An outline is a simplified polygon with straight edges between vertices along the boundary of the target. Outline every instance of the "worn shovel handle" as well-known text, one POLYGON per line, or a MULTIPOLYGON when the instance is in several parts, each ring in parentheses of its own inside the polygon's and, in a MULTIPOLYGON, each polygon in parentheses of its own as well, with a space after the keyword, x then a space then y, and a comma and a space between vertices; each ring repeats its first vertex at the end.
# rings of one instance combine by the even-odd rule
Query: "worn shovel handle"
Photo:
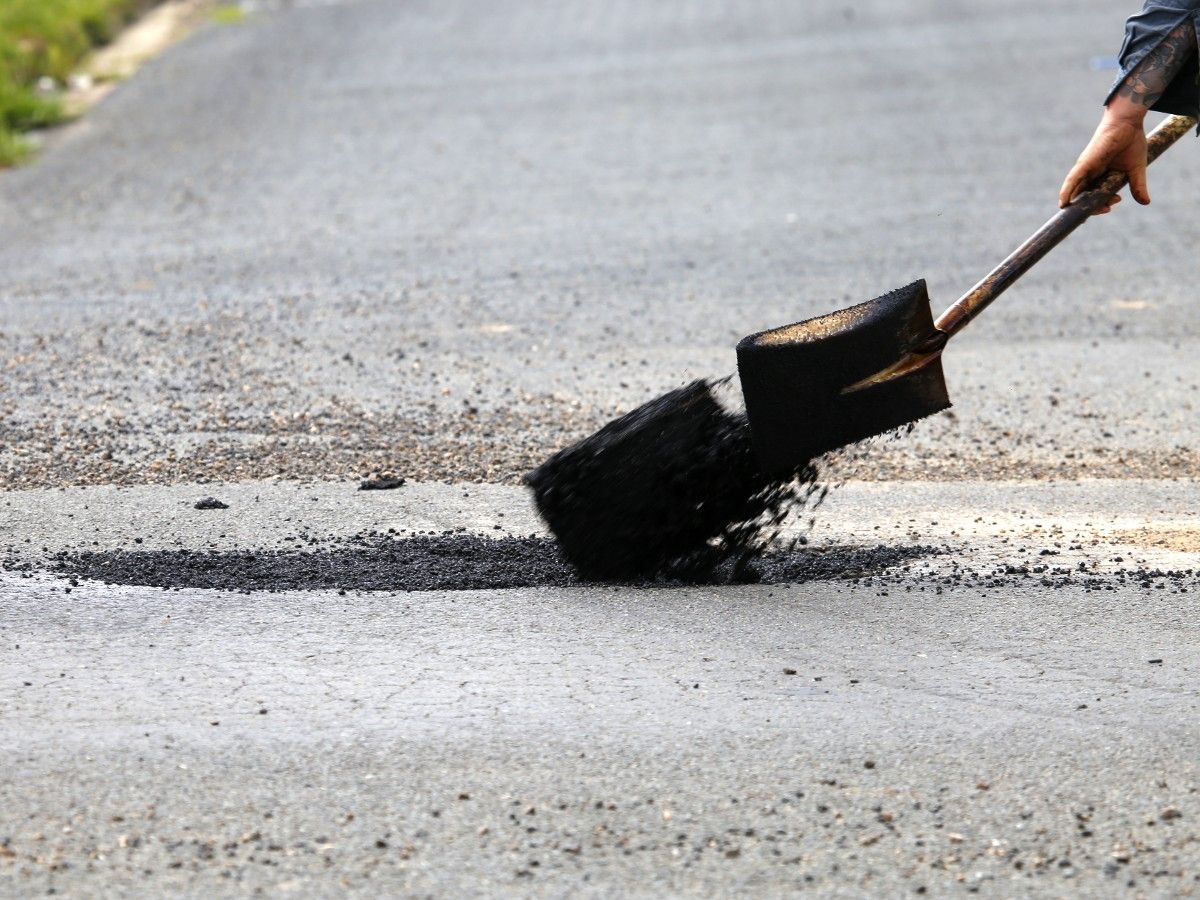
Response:
MULTIPOLYGON (((940 345, 963 328, 1048 253, 1095 213, 1109 204, 1113 195, 1119 193, 1127 184, 1127 174, 1110 170, 1057 214, 936 320, 935 327, 941 333, 930 341, 940 345)), ((1197 119, 1187 116, 1172 116, 1162 122, 1148 137, 1148 162, 1152 163, 1173 144, 1197 126, 1197 119)))

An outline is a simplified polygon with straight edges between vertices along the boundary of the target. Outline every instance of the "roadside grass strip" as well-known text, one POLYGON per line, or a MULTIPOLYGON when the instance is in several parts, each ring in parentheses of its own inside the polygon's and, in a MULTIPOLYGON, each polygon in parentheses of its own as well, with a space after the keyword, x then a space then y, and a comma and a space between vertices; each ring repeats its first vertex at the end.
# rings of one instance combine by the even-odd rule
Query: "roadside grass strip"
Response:
POLYGON ((0 167, 16 164, 30 153, 30 143, 20 135, 28 130, 53 124, 65 118, 65 110, 55 91, 66 84, 80 62, 90 51, 111 41, 128 22, 154 4, 155 0, 3 0, 0 4, 0 167))

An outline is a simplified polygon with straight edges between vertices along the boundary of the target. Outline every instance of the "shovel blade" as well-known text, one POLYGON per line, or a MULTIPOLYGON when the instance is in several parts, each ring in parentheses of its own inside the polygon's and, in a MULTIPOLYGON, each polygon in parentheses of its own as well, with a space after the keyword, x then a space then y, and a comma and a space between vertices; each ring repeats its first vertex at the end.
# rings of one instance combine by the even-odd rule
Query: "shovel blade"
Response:
POLYGON ((784 478, 823 453, 883 433, 948 408, 950 404, 939 354, 904 375, 850 391, 845 391, 893 365, 936 333, 924 279, 867 302, 817 318, 747 336, 737 346, 738 367, 755 453, 765 474, 784 478))

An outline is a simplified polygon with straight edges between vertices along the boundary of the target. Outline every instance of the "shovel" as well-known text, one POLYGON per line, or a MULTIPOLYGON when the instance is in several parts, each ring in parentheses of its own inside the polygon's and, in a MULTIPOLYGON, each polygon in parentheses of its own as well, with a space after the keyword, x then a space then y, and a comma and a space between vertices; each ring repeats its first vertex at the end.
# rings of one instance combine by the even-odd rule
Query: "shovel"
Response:
MULTIPOLYGON (((1108 172, 1063 209, 937 319, 933 320, 924 279, 854 307, 743 338, 737 348, 738 368, 755 454, 764 475, 785 478, 820 454, 903 426, 950 407, 940 358, 948 341, 1056 246, 1112 199, 1128 182, 1123 172, 1108 172)), ((1196 118, 1173 115, 1148 135, 1148 158, 1150 163, 1198 124, 1196 118)))
MULTIPOLYGON (((655 398, 559 452, 525 477, 541 515, 554 533, 563 554, 584 578, 612 580, 647 576, 720 540, 736 552, 745 544, 740 524, 780 513, 780 485, 813 475, 809 463, 822 453, 905 425, 950 406, 940 359, 947 340, 1125 186, 1126 176, 1110 172, 1063 210, 934 323, 924 280, 858 306, 742 339, 737 352, 745 415, 725 395, 737 390, 725 381, 698 381, 655 398)), ((1167 120, 1148 137, 1151 161, 1196 125, 1196 119, 1177 116, 1167 120)))

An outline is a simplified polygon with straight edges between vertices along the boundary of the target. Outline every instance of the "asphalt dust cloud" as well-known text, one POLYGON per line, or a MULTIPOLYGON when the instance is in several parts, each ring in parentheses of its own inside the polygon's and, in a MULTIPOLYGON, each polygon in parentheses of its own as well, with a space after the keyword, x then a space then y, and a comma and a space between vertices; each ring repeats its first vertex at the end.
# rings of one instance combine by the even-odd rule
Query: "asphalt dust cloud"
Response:
MULTIPOLYGON (((366 535, 307 550, 219 551, 158 550, 59 552, 40 566, 66 577, 74 587, 82 581, 176 589, 203 588, 244 592, 304 590, 385 591, 475 590, 585 585, 552 540, 544 538, 489 538, 456 534, 441 536, 398 538, 366 535)), ((800 548, 762 556, 749 566, 709 567, 702 582, 690 572, 635 583, 662 587, 682 584, 748 582, 776 584, 871 577, 937 551, 919 546, 858 547, 800 548)), ((27 563, 18 567, 32 573, 34 567, 27 563)))

